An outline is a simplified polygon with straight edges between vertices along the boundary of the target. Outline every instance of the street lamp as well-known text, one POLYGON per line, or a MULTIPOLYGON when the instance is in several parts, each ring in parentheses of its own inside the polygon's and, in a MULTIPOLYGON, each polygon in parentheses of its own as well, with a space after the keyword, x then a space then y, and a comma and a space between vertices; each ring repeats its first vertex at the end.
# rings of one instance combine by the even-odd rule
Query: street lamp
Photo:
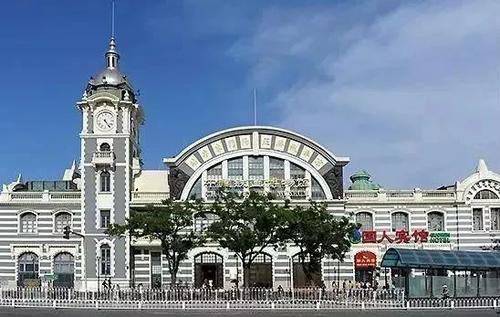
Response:
POLYGON ((97 281, 98 295, 100 298, 100 272, 101 268, 100 257, 101 259, 100 255, 97 255, 96 257, 98 265, 97 266, 97 281))

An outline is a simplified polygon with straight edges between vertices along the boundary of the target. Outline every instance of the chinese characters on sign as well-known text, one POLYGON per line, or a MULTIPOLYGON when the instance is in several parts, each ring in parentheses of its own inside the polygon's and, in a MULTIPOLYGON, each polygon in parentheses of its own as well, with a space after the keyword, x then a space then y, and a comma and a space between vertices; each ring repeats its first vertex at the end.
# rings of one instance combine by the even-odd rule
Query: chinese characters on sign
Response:
POLYGON ((214 198, 218 189, 225 188, 231 190, 238 190, 242 192, 254 189, 257 190, 262 190, 264 189, 269 190, 278 198, 303 197, 305 198, 307 189, 310 185, 309 179, 303 178, 285 179, 272 178, 268 179, 250 179, 246 180, 238 179, 208 179, 203 182, 206 189, 206 198, 214 198))
POLYGON ((429 232, 423 229, 419 230, 415 230, 411 233, 405 230, 398 230, 394 233, 389 232, 385 230, 380 234, 377 233, 377 231, 371 230, 362 231, 361 238, 357 242, 368 243, 381 243, 385 241, 389 243, 394 243, 398 244, 405 243, 416 243, 420 242, 424 243, 428 242, 433 243, 450 243, 450 233, 446 232, 429 232))
POLYGON ((375 268, 377 263, 376 259, 376 255, 374 253, 367 251, 360 251, 362 252, 358 252, 355 256, 355 267, 358 268, 375 268))

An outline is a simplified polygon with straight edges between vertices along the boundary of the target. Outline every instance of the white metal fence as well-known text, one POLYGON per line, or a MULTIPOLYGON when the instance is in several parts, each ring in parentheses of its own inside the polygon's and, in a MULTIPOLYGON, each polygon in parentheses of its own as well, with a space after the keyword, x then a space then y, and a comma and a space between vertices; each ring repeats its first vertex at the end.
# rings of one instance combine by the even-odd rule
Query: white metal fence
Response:
POLYGON ((213 290, 205 289, 139 289, 113 290, 98 292, 67 289, 41 288, 18 288, 16 289, 0 289, 0 306, 86 309, 141 310, 231 310, 257 309, 266 310, 293 309, 312 310, 335 309, 438 309, 498 308, 500 298, 468 298, 446 299, 405 299, 403 290, 399 289, 391 290, 333 290, 311 289, 296 289, 287 291, 267 289, 213 290))

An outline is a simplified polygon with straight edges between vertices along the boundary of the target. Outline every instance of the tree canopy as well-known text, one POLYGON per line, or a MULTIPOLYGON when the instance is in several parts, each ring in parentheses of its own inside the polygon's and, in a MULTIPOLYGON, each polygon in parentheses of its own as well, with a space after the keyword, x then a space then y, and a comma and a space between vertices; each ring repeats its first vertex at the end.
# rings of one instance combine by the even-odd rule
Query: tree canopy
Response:
POLYGON ((303 269, 308 281, 312 281, 314 272, 319 272, 321 268, 321 260, 328 257, 336 260, 343 261, 345 255, 350 249, 351 245, 350 236, 357 225, 353 223, 346 216, 336 217, 328 212, 326 204, 312 201, 307 207, 297 206, 293 207, 288 214, 287 225, 285 230, 284 236, 291 244, 297 246, 299 250, 298 256, 303 269))
POLYGON ((267 247, 276 247, 281 241, 283 243, 280 229, 285 225, 286 218, 286 214, 289 210, 289 203, 279 204, 272 202, 269 196, 254 192, 250 192, 248 196, 242 197, 229 192, 221 192, 214 203, 207 206, 206 213, 212 213, 218 217, 217 221, 211 224, 208 230, 208 236, 219 243, 221 247, 226 248, 234 252, 241 261, 243 267, 244 285, 248 288, 248 270, 257 256, 267 247))
POLYGON ((151 205, 131 211, 131 217, 127 219, 125 224, 111 224, 107 231, 108 235, 118 236, 127 234, 134 238, 145 238, 151 240, 158 240, 161 245, 162 252, 165 256, 168 262, 168 267, 171 277, 171 285, 175 285, 180 262, 186 259, 189 251, 196 247, 203 245, 205 238, 203 234, 195 231, 194 224, 194 218, 198 215, 203 216, 201 201, 195 201, 175 202, 169 199, 162 202, 162 205, 151 205))

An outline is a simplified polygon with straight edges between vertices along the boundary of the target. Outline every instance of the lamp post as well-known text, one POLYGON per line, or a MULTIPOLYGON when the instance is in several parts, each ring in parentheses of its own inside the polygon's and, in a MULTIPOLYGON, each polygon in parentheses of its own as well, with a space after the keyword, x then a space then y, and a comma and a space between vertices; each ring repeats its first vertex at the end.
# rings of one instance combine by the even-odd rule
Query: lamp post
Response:
POLYGON ((101 266, 100 259, 100 255, 97 255, 96 257, 98 265, 97 266, 97 283, 98 295, 100 298, 100 271, 101 269, 100 264, 101 266))

